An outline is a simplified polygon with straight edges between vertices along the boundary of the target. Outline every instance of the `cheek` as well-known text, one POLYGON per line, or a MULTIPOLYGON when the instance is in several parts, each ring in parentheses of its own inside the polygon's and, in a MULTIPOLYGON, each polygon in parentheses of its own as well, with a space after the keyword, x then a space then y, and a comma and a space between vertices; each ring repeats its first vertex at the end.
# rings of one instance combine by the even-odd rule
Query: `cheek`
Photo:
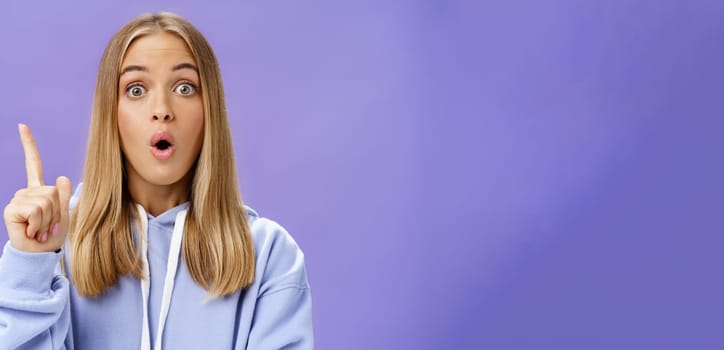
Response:
POLYGON ((182 119, 188 122, 183 123, 184 131, 187 139, 193 140, 194 152, 198 152, 200 149, 203 142, 204 132, 204 114, 203 107, 200 101, 196 103, 188 105, 182 119))
POLYGON ((190 130, 191 136, 194 141, 193 146, 194 144, 194 152, 198 157, 198 152, 199 152, 203 143, 204 135, 204 117, 202 113, 198 117, 194 118, 192 125, 193 125, 190 130))
POLYGON ((117 111, 119 136, 120 137, 122 149, 127 152, 126 144, 132 144, 136 135, 140 129, 139 120, 133 117, 135 114, 128 104, 121 102, 119 102, 117 111))

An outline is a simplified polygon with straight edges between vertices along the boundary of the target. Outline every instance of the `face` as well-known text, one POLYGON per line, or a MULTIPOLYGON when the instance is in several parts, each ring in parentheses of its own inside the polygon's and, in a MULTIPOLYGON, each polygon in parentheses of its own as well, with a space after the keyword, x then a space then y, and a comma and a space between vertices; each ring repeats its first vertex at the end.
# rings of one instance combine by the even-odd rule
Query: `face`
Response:
POLYGON ((203 140, 204 116, 200 80, 196 63, 184 41, 172 34, 163 32, 144 36, 135 40, 128 49, 122 62, 119 83, 118 114, 118 124, 129 186, 143 187, 152 186, 190 185, 191 169, 199 154, 203 140))

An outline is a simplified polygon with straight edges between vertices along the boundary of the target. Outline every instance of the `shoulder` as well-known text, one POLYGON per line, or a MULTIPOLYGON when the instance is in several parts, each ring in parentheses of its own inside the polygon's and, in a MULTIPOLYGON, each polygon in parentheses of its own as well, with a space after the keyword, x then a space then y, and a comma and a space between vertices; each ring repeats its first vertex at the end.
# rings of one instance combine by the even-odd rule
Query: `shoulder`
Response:
POLYGON ((299 246, 289 232, 277 222, 269 218, 263 217, 256 211, 252 208, 248 206, 243 206, 246 212, 251 233, 254 240, 255 246, 259 251, 272 249, 276 252, 282 252, 297 255, 303 255, 299 246))
POLYGON ((277 222, 271 219, 263 217, 250 207, 245 206, 249 226, 254 243, 256 259, 256 275, 261 288, 260 294, 271 292, 278 289, 291 288, 310 288, 306 274, 304 260, 304 254, 300 247, 289 232, 277 222))

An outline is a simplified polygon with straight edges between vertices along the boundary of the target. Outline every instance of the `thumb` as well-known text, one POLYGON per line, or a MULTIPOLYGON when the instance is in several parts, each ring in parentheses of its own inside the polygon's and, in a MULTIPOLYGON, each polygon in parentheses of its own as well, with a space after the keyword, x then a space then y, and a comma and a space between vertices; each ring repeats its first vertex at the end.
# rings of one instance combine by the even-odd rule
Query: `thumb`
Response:
POLYGON ((61 176, 56 179, 56 186, 58 190, 59 199, 60 203, 61 215, 61 225, 65 228, 68 222, 69 210, 69 204, 71 196, 72 186, 71 180, 65 176, 61 176))

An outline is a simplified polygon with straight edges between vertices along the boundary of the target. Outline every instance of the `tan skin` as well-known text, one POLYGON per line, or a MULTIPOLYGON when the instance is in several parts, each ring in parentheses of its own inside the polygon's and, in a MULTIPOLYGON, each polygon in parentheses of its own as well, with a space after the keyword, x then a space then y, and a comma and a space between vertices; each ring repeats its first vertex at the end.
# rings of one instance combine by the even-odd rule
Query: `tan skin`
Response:
POLYGON ((192 167, 198 156, 202 145, 204 122, 203 103, 200 90, 200 80, 193 57, 184 42, 176 36, 166 33, 161 33, 140 37, 130 46, 121 65, 123 73, 119 80, 118 123, 128 180, 129 190, 133 199, 144 207, 147 212, 155 216, 188 200, 188 190, 191 185, 192 167), (160 131, 166 131, 174 137, 174 154, 167 160, 157 160, 150 151, 150 141, 154 134, 160 131))
MULTIPOLYGON (((203 139, 204 118, 199 76, 194 59, 188 48, 180 38, 167 33, 157 33, 138 38, 128 49, 121 66, 122 75, 119 80, 118 125, 124 157, 129 191, 133 200, 142 205, 147 212, 156 216, 188 200, 188 194, 193 174, 193 165, 199 155, 203 139), (167 133, 173 137, 173 154, 166 159, 158 159, 153 155, 151 141, 153 135, 161 131, 167 133)), ((32 134, 27 126, 19 125, 19 131, 26 159, 27 188, 18 191, 4 210, 4 218, 11 245, 17 249, 27 252, 51 252, 62 248, 68 229, 68 206, 71 194, 71 181, 66 177, 58 177, 55 186, 45 186, 42 179, 42 163, 32 134)))
POLYGON ((18 190, 4 210, 4 218, 10 242, 12 246, 19 250, 27 252, 51 252, 60 249, 64 242, 69 220, 68 215, 68 206, 71 193, 71 181, 66 177, 58 177, 55 186, 44 184, 41 159, 32 135, 28 127, 21 124, 19 130, 26 161, 27 188, 18 190))

